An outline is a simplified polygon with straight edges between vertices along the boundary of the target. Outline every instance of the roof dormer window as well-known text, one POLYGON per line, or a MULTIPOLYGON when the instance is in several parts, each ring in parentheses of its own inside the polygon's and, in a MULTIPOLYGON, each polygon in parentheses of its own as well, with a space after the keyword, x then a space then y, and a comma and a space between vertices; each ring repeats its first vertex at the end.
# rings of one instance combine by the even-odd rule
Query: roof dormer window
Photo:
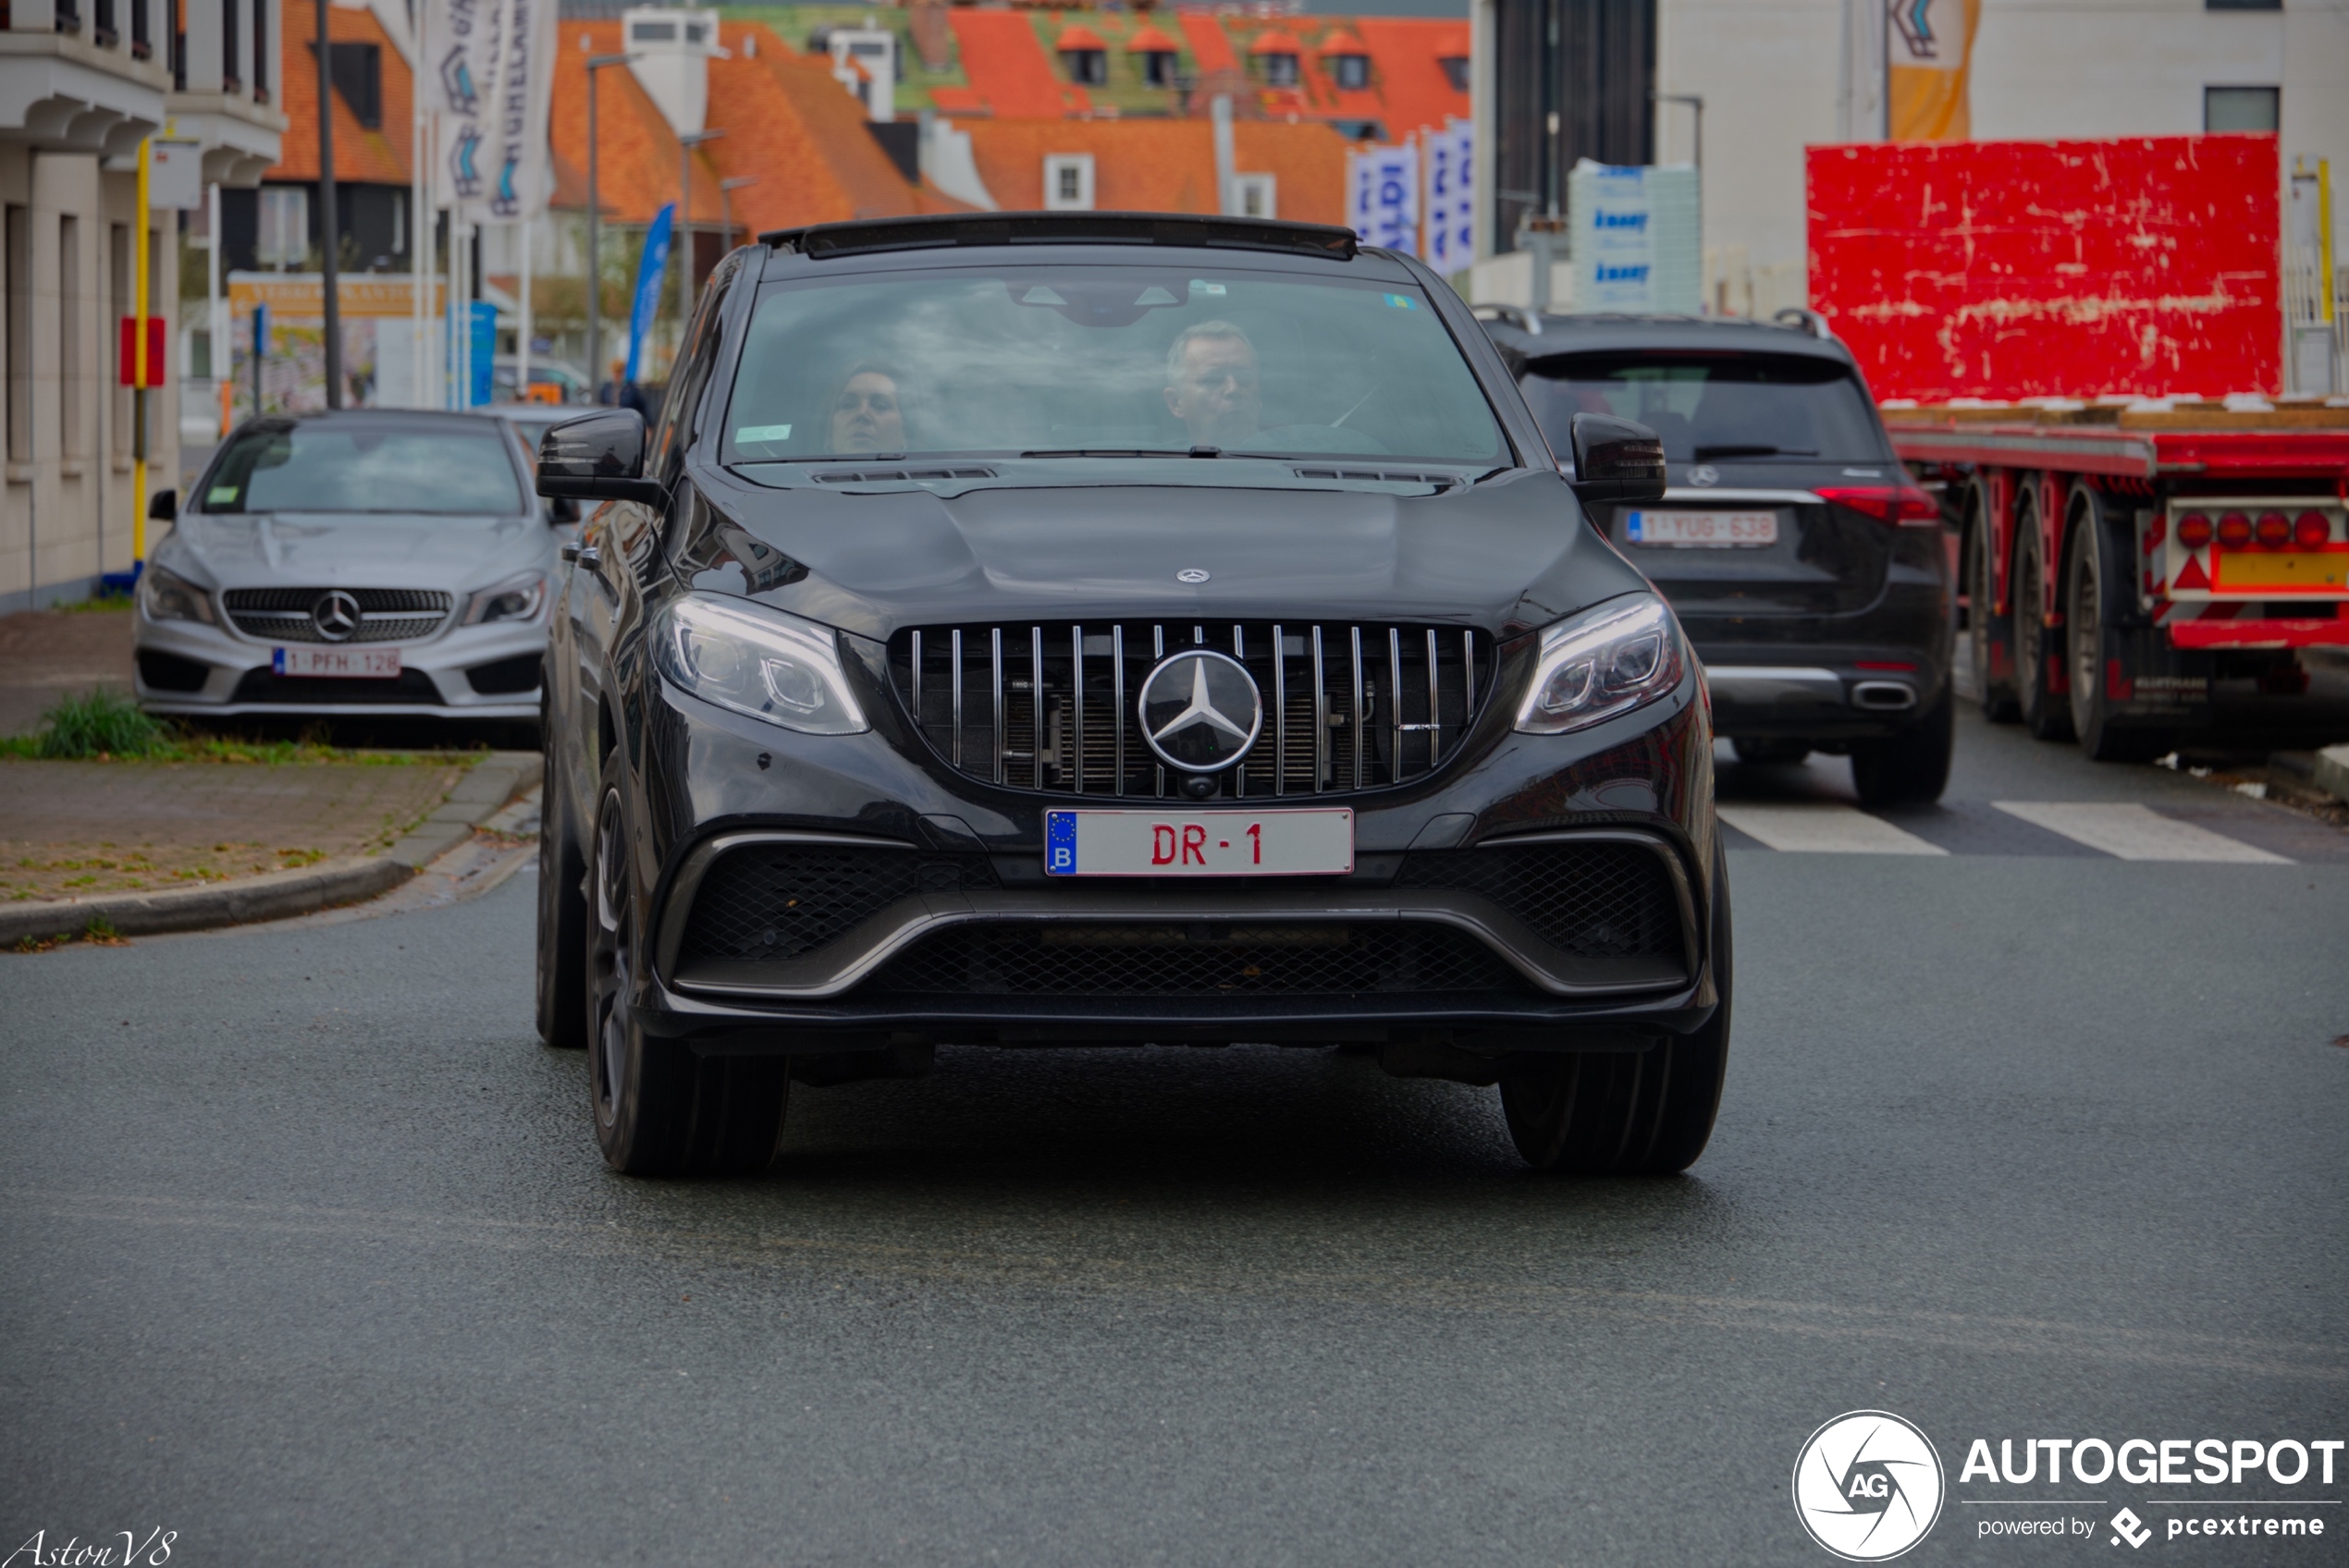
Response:
POLYGON ((1343 91, 1363 91, 1369 89, 1371 78, 1371 56, 1359 37, 1342 28, 1334 31, 1322 41, 1320 51, 1324 70, 1337 88, 1343 91))
POLYGON ((1107 47, 1101 36, 1088 28, 1078 25, 1064 29, 1055 43, 1056 52, 1071 83, 1083 86, 1104 86, 1108 83, 1107 47))
POLYGON ((1470 91, 1470 58, 1464 55, 1446 55, 1439 58, 1438 63, 1443 69, 1450 85, 1455 92, 1467 92, 1470 91))
POLYGON ((1259 69, 1266 85, 1276 88, 1294 88, 1299 84, 1301 47, 1294 36, 1275 28, 1259 35, 1250 47, 1248 55, 1259 69))
POLYGON ((1144 85, 1155 88, 1174 88, 1176 84, 1179 50, 1171 37, 1153 26, 1145 25, 1129 37, 1125 44, 1127 54, 1137 58, 1144 85))

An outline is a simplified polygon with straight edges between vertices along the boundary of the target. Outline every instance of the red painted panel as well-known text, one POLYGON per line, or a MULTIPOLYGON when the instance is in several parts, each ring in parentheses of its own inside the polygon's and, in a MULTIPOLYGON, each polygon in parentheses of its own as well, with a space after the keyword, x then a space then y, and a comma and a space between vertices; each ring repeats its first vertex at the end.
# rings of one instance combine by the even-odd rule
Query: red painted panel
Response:
POLYGON ((2281 385, 2278 150, 2273 135, 2232 134, 2088 141, 1918 143, 1819 146, 1807 149, 1811 302, 1852 348, 1880 399, 2275 392, 2281 385))

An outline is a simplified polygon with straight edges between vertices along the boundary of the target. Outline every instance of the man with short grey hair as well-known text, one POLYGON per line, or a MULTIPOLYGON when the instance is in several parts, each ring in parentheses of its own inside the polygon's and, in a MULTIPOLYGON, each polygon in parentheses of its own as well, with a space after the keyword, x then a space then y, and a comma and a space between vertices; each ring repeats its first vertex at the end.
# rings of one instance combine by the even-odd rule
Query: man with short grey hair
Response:
POLYGON ((1177 335, 1168 349, 1165 396, 1168 410, 1186 425, 1194 447, 1227 447, 1245 445, 1258 436, 1261 405, 1257 358, 1247 334, 1235 323, 1221 319, 1197 323, 1177 335))

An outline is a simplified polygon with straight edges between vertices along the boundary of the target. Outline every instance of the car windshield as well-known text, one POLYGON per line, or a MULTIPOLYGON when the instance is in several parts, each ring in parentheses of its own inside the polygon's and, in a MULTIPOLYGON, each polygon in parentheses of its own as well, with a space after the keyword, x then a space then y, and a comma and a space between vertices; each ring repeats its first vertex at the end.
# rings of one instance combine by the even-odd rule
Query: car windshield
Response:
POLYGON ((200 509, 216 514, 274 511, 511 516, 528 510, 509 450, 510 437, 489 421, 481 422, 478 429, 437 425, 305 421, 252 427, 232 438, 206 484, 200 509))
POLYGON ((1557 452, 1569 451, 1571 417, 1578 412, 1605 413, 1640 422, 1659 433, 1669 461, 1886 461, 1893 458, 1862 386, 1847 367, 1830 360, 1801 356, 1629 352, 1553 358, 1535 361, 1521 383, 1537 418, 1557 452))
POLYGON ((860 456, 1183 455, 1199 449, 1282 455, 1366 454, 1457 463, 1506 462, 1507 447, 1483 392, 1424 293, 1414 288, 1272 273, 1160 266, 1040 266, 957 270, 773 288, 757 303, 727 412, 726 461, 797 460, 860 456))

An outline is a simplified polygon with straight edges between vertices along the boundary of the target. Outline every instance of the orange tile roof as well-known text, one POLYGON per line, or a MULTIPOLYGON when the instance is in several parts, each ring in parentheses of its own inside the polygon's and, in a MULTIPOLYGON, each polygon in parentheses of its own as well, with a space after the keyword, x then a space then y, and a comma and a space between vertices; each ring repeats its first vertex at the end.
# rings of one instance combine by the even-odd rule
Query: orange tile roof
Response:
POLYGON ((1080 24, 1068 26, 1059 34, 1055 45, 1056 50, 1063 52, 1079 50, 1106 51, 1106 45, 1099 33, 1080 24))
POLYGON ((1178 23, 1192 51, 1200 73, 1238 69, 1239 61, 1219 20, 1211 14, 1186 10, 1178 14, 1178 23))
POLYGON ((1019 12, 955 8, 949 14, 965 74, 980 98, 997 116, 1010 118, 1053 117, 1091 109, 1089 95, 1083 88, 1062 83, 1048 59, 1028 17, 1019 12))
POLYGON ((1259 34, 1249 46, 1248 53, 1251 57, 1277 54, 1302 55, 1301 46, 1296 37, 1285 31, 1277 28, 1268 30, 1259 34))
MULTIPOLYGON (((1218 209, 1211 126, 1202 118, 1097 120, 976 120, 969 123, 974 156, 989 191, 1004 210, 1033 210, 1043 206, 1043 158, 1049 154, 1089 153, 1095 159, 1095 204, 1099 210, 1212 213, 1218 209)), ((1277 212, 1282 218, 1334 224, 1345 222, 1345 142, 1332 128, 1317 123, 1240 121, 1234 125, 1236 165, 1240 172, 1273 174, 1277 212)))
POLYGON ((1467 118, 1470 114, 1470 94, 1453 88, 1440 59, 1470 56, 1470 25, 1465 21, 1421 18, 1356 18, 1355 25, 1373 56, 1375 87, 1385 112, 1381 116, 1389 140, 1397 141, 1423 129, 1442 129, 1449 117, 1467 118))
POLYGON ((1128 53, 1179 53, 1180 47, 1174 39, 1154 26, 1146 24, 1132 34, 1124 46, 1128 53))
POLYGON ((1327 31, 1321 40, 1315 52, 1322 56, 1367 55, 1370 52, 1359 37, 1347 29, 1342 23, 1327 31))
MULTIPOLYGON (((408 64, 371 11, 345 9, 338 6, 329 7, 329 37, 336 42, 377 43, 381 60, 381 127, 373 130, 363 127, 339 93, 334 95, 332 122, 337 181, 407 185, 411 180, 412 79, 408 64)), ((314 182, 318 178, 318 76, 314 53, 314 7, 297 6, 285 7, 279 62, 279 108, 289 121, 281 140, 281 160, 264 174, 264 181, 314 182)))

